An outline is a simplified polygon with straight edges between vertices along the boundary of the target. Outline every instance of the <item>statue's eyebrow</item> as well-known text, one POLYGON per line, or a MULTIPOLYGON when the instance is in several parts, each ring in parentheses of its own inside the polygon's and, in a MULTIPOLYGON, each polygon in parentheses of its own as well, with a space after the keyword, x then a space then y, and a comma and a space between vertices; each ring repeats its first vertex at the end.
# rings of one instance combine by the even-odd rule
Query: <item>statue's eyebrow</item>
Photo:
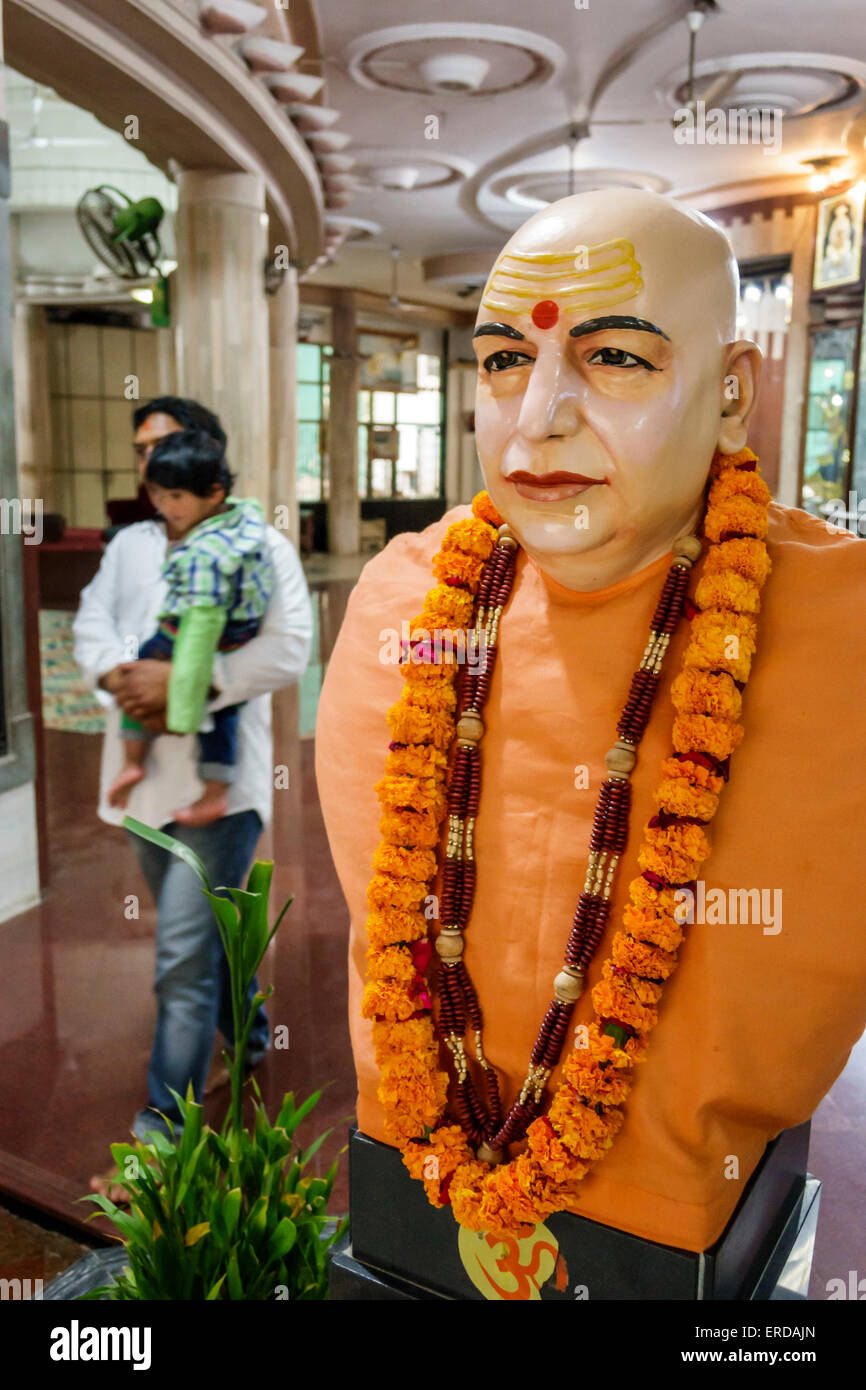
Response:
POLYGON ((525 341, 525 335, 511 325, 501 322, 488 322, 478 325, 473 334, 473 339, 483 336, 502 336, 516 340, 525 341))
POLYGON ((647 332, 661 337, 670 342, 668 335, 659 327, 649 321, 630 316, 609 315, 588 320, 572 328, 569 333, 569 337, 576 338, 610 329, 617 329, 647 332))

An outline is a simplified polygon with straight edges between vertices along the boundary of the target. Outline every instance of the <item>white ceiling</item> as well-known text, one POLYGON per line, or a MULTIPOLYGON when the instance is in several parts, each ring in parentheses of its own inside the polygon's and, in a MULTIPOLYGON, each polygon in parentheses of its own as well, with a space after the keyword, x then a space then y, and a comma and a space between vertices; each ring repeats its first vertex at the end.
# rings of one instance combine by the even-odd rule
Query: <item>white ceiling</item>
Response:
MULTIPOLYGON (((325 78, 324 102, 343 113, 335 129, 347 132, 364 186, 338 215, 365 220, 374 230, 366 240, 344 243, 333 262, 310 275, 310 282, 390 292, 392 243, 400 247, 400 296, 470 308, 476 301, 424 280, 424 259, 479 252, 491 259, 507 236, 533 209, 512 200, 534 190, 564 193, 571 154, 566 138, 569 125, 589 126, 572 153, 577 182, 642 182, 707 207, 801 187, 808 178, 802 160, 827 153, 848 154, 853 171, 862 171, 866 107, 866 0, 722 0, 721 12, 707 19, 697 36, 697 63, 745 55, 788 55, 791 64, 848 73, 862 84, 848 103, 822 113, 784 119, 780 151, 765 155, 760 145, 686 146, 674 141, 672 93, 685 74, 688 49, 687 0, 593 0, 538 0, 533 7, 510 0, 467 6, 466 0, 375 0, 318 0, 325 78), (349 72, 353 46, 369 46, 370 33, 392 27, 446 25, 446 37, 404 50, 415 63, 420 53, 495 53, 487 44, 470 41, 458 29, 469 21, 529 31, 553 57, 544 80, 496 95, 414 92, 365 86, 349 72), (377 167, 416 164, 425 179, 454 175, 448 183, 401 193, 373 185, 377 167), (425 139, 431 115, 439 120, 439 139, 425 139)), ((77 232, 69 234, 69 213, 86 187, 101 182, 116 184, 134 198, 153 193, 171 210, 175 189, 123 136, 44 89, 35 145, 23 141, 33 122, 33 83, 5 69, 12 142, 13 207, 19 226, 18 244, 25 268, 87 271, 93 263, 77 232), (98 143, 74 145, 56 143, 71 139, 98 143)), ((752 83, 755 90, 811 89, 816 79, 784 75, 752 83)), ((528 66, 515 48, 500 70, 518 74, 528 66)), ((380 70, 402 82, 416 82, 415 68, 380 70)))
MULTIPOLYGON (((469 9, 464 0, 441 0, 434 6, 415 0, 380 0, 374 5, 321 0, 318 7, 326 65, 325 102, 343 112, 338 128, 352 133, 349 151, 365 169, 373 161, 406 164, 436 158, 457 160, 470 176, 443 187, 399 192, 377 188, 359 192, 345 213, 380 223, 384 233, 372 242, 344 245, 333 264, 314 274, 315 282, 387 289, 389 240, 401 247, 401 294, 422 293, 422 258, 483 248, 495 253, 507 234, 532 212, 508 202, 503 189, 531 174, 568 171, 569 148, 561 137, 548 149, 526 157, 522 147, 588 117, 591 135, 577 144, 575 170, 625 171, 646 175, 651 185, 704 206, 790 189, 806 181, 802 160, 817 154, 845 152, 849 128, 866 110, 866 2, 855 0, 724 0, 720 12, 708 18, 697 35, 697 62, 739 55, 797 54, 799 64, 822 54, 823 66, 857 74, 863 84, 854 102, 821 114, 785 119, 781 149, 766 156, 760 145, 684 146, 673 140, 671 93, 685 74, 688 53, 687 4, 673 0, 590 0, 586 9, 564 0, 527 5, 508 0, 469 9), (350 46, 373 29, 427 23, 433 13, 436 23, 478 21, 528 30, 560 46, 567 58, 562 70, 545 83, 493 96, 368 89, 349 74, 350 46), (601 77, 619 54, 626 60, 621 72, 595 91, 601 77), (425 140, 425 116, 439 116, 439 141, 425 140), (737 196, 713 197, 713 191, 733 185, 737 196)), ((459 38, 431 45, 430 52, 458 52, 473 48, 459 38)), ((426 298, 463 304, 451 295, 423 293, 426 298)), ((804 76, 798 82, 806 91, 814 83, 804 76)), ((762 89, 775 91, 781 84, 774 79, 762 89)))

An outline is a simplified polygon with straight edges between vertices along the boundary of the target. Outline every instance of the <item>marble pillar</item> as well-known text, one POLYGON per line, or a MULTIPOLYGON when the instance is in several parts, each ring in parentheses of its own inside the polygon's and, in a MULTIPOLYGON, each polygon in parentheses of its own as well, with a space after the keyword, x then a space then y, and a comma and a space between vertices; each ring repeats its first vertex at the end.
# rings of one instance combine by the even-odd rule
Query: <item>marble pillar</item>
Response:
POLYGON ((173 309, 176 337, 178 393, 199 400, 218 414, 229 436, 228 460, 237 477, 237 494, 257 498, 267 510, 270 500, 270 382, 268 312, 264 284, 264 270, 268 244, 264 181, 256 175, 208 170, 186 170, 178 176, 176 300, 173 309))
POLYGON ((296 486, 297 413, 296 352, 298 304, 297 271, 292 267, 286 271, 281 287, 268 298, 270 390, 270 519, 297 547, 299 542, 299 523, 296 486))
POLYGON ((45 513, 56 510, 54 459, 47 320, 45 308, 18 301, 13 308, 13 342, 16 442, 19 494, 24 497, 41 499, 45 513))
POLYGON ((357 482, 358 445, 357 402, 359 374, 355 308, 347 295, 334 305, 332 322, 333 348, 330 375, 330 395, 328 433, 328 530, 329 552, 333 555, 356 555, 360 548, 360 507, 357 482))
MULTIPOLYGON (((299 544, 299 523, 296 483, 297 419, 296 352, 298 304, 297 272, 294 267, 287 269, 279 290, 268 297, 270 391, 270 467, 269 520, 297 549, 299 544)), ((281 691, 274 712, 274 755, 276 768, 286 768, 285 775, 275 774, 272 834, 281 834, 300 818, 300 788, 298 735, 300 707, 299 685, 295 684, 281 691)))

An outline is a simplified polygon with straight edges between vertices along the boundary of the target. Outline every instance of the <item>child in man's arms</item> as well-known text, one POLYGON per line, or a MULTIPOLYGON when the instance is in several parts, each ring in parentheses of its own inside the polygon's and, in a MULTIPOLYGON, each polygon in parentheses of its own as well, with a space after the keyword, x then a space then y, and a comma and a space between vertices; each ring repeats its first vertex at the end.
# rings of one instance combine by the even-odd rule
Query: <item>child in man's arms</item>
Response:
MULTIPOLYGON (((139 648, 138 658, 171 660, 166 717, 167 728, 174 733, 197 732, 204 718, 215 652, 238 648, 257 634, 272 591, 273 577, 263 513, 258 503, 228 496, 233 480, 222 449, 208 434, 193 430, 170 433, 156 445, 148 462, 145 481, 152 500, 166 524, 169 544, 162 572, 169 590, 156 633, 139 648)), ((233 780, 240 704, 212 712, 213 729, 198 734, 202 796, 190 806, 174 812, 174 820, 187 825, 205 825, 227 814, 227 785, 233 780)), ((145 777, 145 762, 152 735, 125 715, 121 724, 126 763, 108 793, 111 805, 124 806, 133 787, 145 777)))

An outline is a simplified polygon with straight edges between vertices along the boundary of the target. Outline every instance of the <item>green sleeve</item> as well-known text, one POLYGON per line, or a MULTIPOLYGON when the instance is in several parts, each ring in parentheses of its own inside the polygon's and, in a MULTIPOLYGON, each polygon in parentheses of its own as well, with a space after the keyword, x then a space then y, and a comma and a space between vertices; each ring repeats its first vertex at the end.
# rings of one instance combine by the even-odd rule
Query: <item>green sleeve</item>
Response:
POLYGON ((173 647, 168 693, 166 720, 168 729, 176 733, 192 733, 198 730, 203 717, 212 676, 213 660, 227 618, 227 610, 219 607, 190 607, 183 613, 173 647))

